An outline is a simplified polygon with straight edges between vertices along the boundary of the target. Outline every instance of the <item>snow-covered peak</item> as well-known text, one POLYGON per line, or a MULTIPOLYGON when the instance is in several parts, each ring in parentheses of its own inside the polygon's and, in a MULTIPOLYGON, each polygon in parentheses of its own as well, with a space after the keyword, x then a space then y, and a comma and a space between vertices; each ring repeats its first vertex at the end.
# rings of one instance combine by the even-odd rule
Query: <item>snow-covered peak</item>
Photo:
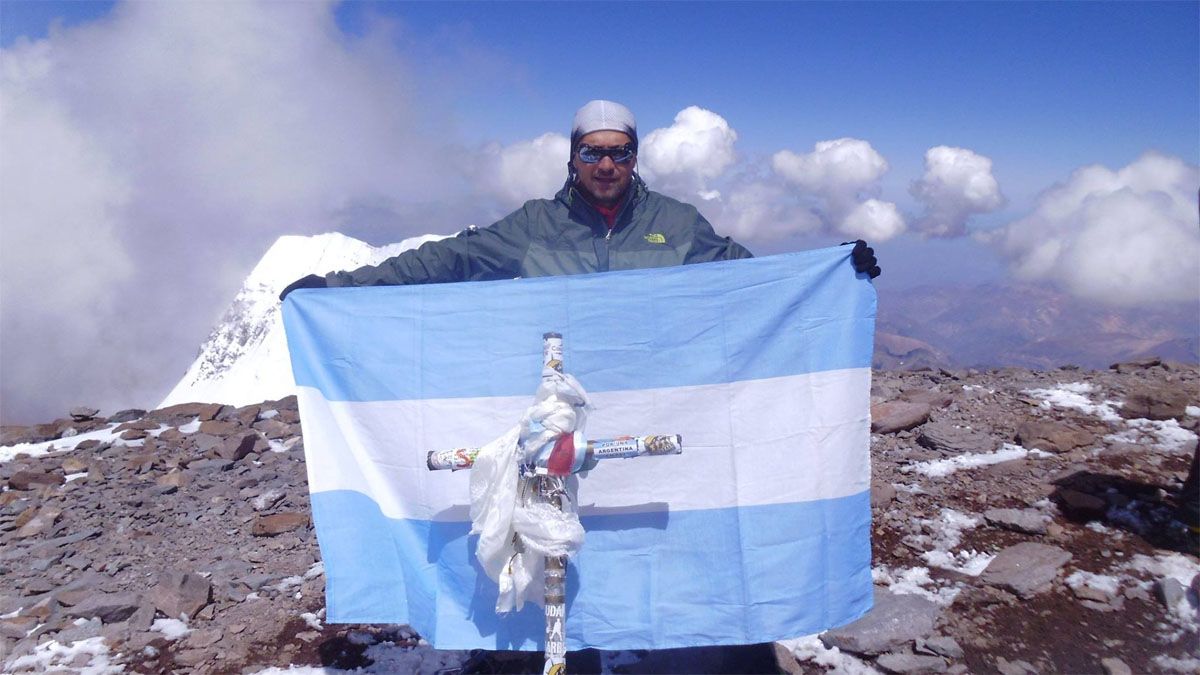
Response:
POLYGON ((240 405, 284 397, 294 393, 294 385, 282 322, 278 295, 289 283, 306 275, 353 269, 365 265, 378 263, 401 252, 444 237, 440 235, 425 235, 378 247, 338 233, 328 233, 312 236, 282 236, 270 247, 246 279, 233 301, 201 348, 198 356, 184 376, 158 407, 188 402, 204 402, 240 405))

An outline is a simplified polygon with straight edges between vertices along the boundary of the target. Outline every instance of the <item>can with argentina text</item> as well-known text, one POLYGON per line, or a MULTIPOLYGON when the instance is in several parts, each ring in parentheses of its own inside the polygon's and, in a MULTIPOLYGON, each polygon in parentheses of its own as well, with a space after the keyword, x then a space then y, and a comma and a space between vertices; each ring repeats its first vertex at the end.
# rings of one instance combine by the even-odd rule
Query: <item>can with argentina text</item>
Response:
POLYGON ((649 455, 682 454, 682 440, 680 435, 648 435, 646 436, 624 436, 612 439, 594 440, 588 440, 588 456, 595 459, 628 458, 649 455))
POLYGON ((430 470, 458 470, 471 468, 479 451, 474 448, 459 448, 450 450, 436 451, 430 451, 427 456, 427 465, 430 470))

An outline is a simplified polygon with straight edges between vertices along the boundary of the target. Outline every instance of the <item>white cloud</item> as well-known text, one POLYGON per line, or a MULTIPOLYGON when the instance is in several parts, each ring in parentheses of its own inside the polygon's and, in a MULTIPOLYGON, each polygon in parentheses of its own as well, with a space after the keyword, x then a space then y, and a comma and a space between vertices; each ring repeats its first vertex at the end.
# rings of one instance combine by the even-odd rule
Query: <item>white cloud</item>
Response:
POLYGON ((827 228, 852 237, 883 241, 902 233, 907 226, 895 204, 877 199, 880 178, 890 169, 886 159, 866 141, 851 137, 816 143, 811 153, 797 154, 788 150, 777 152, 772 158, 772 167, 777 175, 800 190, 800 196, 812 198, 824 206, 824 221, 827 228))
POLYGON ((968 149, 937 145, 925 152, 925 172, 922 178, 911 185, 910 193, 925 205, 926 213, 917 221, 916 228, 926 234, 933 236, 958 236, 964 234, 966 221, 973 214, 992 211, 1003 205, 1004 199, 993 175, 991 160, 968 149))
POLYGON ((738 135, 721 115, 697 106, 690 106, 677 113, 671 126, 653 130, 641 139, 639 151, 639 171, 653 189, 691 200, 707 190, 708 183, 722 174, 737 161, 734 146, 738 135))
POLYGON ((719 232, 740 241, 768 241, 818 231, 822 225, 820 218, 797 200, 784 186, 764 181, 755 181, 736 185, 729 192, 728 198, 710 205, 698 205, 715 224, 719 232))
POLYGON ((570 146, 570 140, 561 134, 547 133, 532 140, 520 141, 507 146, 494 143, 485 147, 480 156, 473 161, 473 174, 479 188, 499 198, 505 207, 515 207, 532 198, 552 196, 560 189, 566 180, 570 146))
POLYGON ((1117 172, 1096 164, 1076 170, 1067 181, 1042 193, 1032 214, 981 237, 995 244, 1010 259, 1013 270, 1020 278, 1053 280, 1080 297, 1121 305, 1196 300, 1200 295, 1200 227, 1198 223, 1196 188, 1200 181, 1200 169, 1175 158, 1149 152, 1117 172))
POLYGON ((852 239, 863 239, 871 241, 885 241, 903 232, 905 228, 905 221, 894 204, 874 199, 869 199, 855 206, 839 224, 838 230, 852 239))
MULTIPOLYGON (((73 404, 90 403, 107 409, 156 401, 179 374, 251 265, 279 234, 336 230, 357 203, 388 204, 453 194, 456 173, 434 143, 449 116, 417 96, 418 82, 389 35, 376 29, 351 39, 338 31, 330 3, 121 3, 103 20, 56 31, 38 42, 21 40, 0 52, 0 314, 0 414, 7 420, 41 421, 73 404)), ((396 238, 427 231, 427 223, 413 223, 417 232, 395 231, 396 238)))

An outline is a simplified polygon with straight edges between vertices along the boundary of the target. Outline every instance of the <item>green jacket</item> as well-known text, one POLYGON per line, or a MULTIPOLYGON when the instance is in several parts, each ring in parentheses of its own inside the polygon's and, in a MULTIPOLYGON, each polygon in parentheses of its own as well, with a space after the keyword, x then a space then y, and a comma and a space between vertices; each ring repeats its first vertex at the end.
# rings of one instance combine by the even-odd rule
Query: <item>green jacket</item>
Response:
POLYGON ((329 287, 420 284, 546 276, 659 267, 753 257, 748 250, 727 237, 719 237, 696 208, 647 189, 636 175, 610 232, 602 216, 572 187, 566 186, 552 199, 529 200, 523 207, 487 228, 467 230, 455 237, 427 243, 376 265, 325 275, 329 287))

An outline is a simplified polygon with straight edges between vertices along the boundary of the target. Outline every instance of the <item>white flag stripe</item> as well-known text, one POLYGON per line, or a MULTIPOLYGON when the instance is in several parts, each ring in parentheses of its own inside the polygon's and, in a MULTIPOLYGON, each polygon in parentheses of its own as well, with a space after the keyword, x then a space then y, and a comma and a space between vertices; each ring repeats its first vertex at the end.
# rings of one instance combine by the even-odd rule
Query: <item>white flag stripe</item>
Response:
MULTIPOLYGON (((607 461, 580 483, 579 499, 585 515, 591 512, 657 510, 667 503, 672 511, 775 504, 842 497, 869 490, 868 457, 869 419, 859 402, 869 397, 870 369, 856 368, 724 384, 600 393, 592 397, 595 408, 588 419, 587 436, 594 438, 661 433, 681 433, 685 448, 682 456, 607 461)), ((531 401, 531 397, 369 402, 325 401, 318 389, 300 387, 311 492, 350 490, 370 496, 388 517, 421 520, 466 520, 467 474, 427 471, 425 452, 486 443, 516 423, 531 401)))

